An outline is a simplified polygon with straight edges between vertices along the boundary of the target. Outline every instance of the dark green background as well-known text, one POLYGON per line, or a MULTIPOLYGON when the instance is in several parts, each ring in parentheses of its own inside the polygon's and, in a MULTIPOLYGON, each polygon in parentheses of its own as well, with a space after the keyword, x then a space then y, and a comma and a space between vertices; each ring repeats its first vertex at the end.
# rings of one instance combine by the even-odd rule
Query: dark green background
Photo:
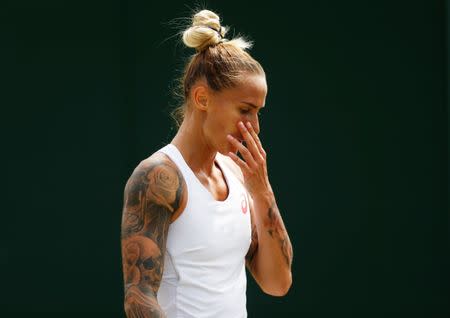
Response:
MULTIPOLYGON (((294 247, 293 285, 287 297, 275 298, 263 294, 249 277, 248 296, 248 317, 331 317, 341 314, 351 317, 450 317, 450 283, 448 198, 448 40, 447 3, 443 1, 229 1, 205 2, 223 16, 223 22, 256 41, 252 53, 265 67, 269 88, 261 135, 268 153, 270 178, 294 247)), ((173 101, 170 90, 188 52, 172 35, 176 32, 167 22, 187 15, 194 4, 171 1, 3 1, 0 6, 1 34, 1 110, 3 178, 0 258, 1 266, 1 317, 26 312, 85 313, 96 313, 100 316, 122 317, 122 279, 119 235, 124 182, 138 163, 169 141, 174 132, 168 112, 173 101)))

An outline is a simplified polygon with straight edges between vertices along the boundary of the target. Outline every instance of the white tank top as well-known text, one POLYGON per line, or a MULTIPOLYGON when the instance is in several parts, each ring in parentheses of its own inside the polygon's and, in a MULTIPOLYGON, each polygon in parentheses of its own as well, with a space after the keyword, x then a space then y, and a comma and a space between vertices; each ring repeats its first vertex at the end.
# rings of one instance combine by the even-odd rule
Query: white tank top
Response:
POLYGON ((187 204, 183 212, 169 227, 166 248, 164 268, 161 284, 157 294, 158 303, 165 312, 168 318, 201 318, 205 317, 216 318, 238 318, 247 317, 246 304, 246 284, 245 257, 251 242, 251 220, 246 189, 235 175, 223 162, 224 158, 219 152, 216 156, 216 162, 222 170, 229 190, 228 197, 223 201, 217 201, 207 189, 201 183, 187 164, 179 151, 174 145, 169 144, 158 151, 165 154, 177 165, 183 176, 187 185, 188 195, 187 204))

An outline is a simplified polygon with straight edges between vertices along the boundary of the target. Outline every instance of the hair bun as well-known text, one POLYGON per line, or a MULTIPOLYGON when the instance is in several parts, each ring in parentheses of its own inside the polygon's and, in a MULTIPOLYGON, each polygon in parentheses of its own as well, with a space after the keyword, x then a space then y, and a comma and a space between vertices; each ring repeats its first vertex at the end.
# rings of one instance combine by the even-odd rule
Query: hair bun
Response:
POLYGON ((206 10, 201 10, 193 16, 192 21, 192 26, 183 32, 183 41, 186 46, 193 48, 200 51, 210 46, 218 44, 223 41, 228 28, 221 26, 220 21, 220 17, 212 11, 206 10))

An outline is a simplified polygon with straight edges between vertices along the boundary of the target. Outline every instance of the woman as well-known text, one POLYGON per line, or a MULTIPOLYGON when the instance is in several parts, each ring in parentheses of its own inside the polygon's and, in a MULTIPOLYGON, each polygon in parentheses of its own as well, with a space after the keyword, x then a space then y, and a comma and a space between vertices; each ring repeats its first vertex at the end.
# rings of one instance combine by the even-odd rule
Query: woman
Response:
POLYGON ((265 74, 260 64, 245 51, 251 45, 242 38, 230 40, 224 38, 227 29, 221 26, 219 17, 211 11, 203 10, 194 15, 192 27, 183 32, 183 43, 198 50, 186 66, 183 78, 184 102, 181 108, 181 125, 172 142, 144 160, 136 167, 125 188, 122 228, 122 250, 125 290, 125 311, 128 317, 227 317, 246 317, 246 281, 245 264, 264 292, 277 296, 285 295, 291 284, 292 247, 276 203, 268 178, 266 164, 266 153, 258 137, 259 130, 258 113, 264 105, 267 92, 265 74))

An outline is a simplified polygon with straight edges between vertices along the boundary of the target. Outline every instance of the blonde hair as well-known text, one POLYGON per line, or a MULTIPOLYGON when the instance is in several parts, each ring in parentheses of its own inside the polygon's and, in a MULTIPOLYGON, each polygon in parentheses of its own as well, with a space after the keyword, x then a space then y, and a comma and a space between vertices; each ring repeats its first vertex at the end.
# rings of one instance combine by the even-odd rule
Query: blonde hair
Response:
POLYGON ((185 66, 183 74, 179 81, 179 88, 178 96, 182 97, 182 105, 177 108, 172 112, 172 116, 175 120, 178 126, 182 123, 186 109, 190 91, 194 84, 200 79, 205 79, 208 85, 212 90, 217 91, 227 88, 235 87, 239 82, 243 74, 265 74, 262 67, 246 50, 252 48, 252 43, 241 36, 230 40, 224 38, 229 29, 221 25, 219 16, 214 12, 207 10, 201 10, 192 16, 192 25, 182 32, 182 40, 187 47, 196 49, 196 53, 192 55, 185 66))

